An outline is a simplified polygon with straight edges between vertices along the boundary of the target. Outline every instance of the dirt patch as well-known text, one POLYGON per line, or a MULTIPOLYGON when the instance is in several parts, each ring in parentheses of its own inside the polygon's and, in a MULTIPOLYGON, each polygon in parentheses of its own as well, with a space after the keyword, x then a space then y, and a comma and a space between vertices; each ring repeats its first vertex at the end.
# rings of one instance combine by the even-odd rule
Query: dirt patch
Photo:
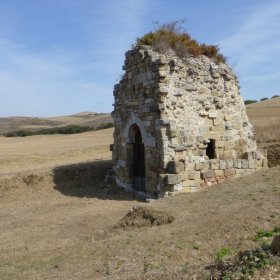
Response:
POLYGON ((38 184, 43 181, 44 177, 36 174, 30 173, 32 174, 28 174, 22 178, 23 182, 27 185, 34 185, 38 184))
POLYGON ((125 216, 115 227, 116 228, 125 228, 136 227, 141 228, 139 227, 157 226, 172 223, 175 219, 173 215, 171 215, 164 211, 155 210, 150 208, 138 206, 134 206, 125 216))
POLYGON ((273 144, 275 145, 271 145, 267 147, 266 146, 267 152, 268 162, 268 166, 271 167, 275 166, 280 165, 280 144, 273 144))
POLYGON ((50 170, 44 170, 36 174, 32 172, 24 172, 13 175, 6 176, 0 177, 0 198, 5 197, 7 198, 10 197, 18 196, 22 194, 26 195, 26 193, 42 190, 44 188, 49 188, 49 186, 52 182, 52 174, 50 170))

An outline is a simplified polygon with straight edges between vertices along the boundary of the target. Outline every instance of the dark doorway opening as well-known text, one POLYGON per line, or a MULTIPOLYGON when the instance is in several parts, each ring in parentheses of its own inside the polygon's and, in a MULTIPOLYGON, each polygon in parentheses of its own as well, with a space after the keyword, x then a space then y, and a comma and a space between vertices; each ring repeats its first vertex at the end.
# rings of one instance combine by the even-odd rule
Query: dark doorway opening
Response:
POLYGON ((142 143, 142 137, 141 132, 138 126, 134 125, 133 128, 132 126, 134 139, 133 144, 133 188, 140 191, 146 192, 145 179, 145 150, 144 143, 142 143))
POLYGON ((208 144, 206 150, 206 155, 207 155, 209 159, 215 159, 216 157, 215 144, 215 140, 213 139, 209 139, 210 142, 208 144))

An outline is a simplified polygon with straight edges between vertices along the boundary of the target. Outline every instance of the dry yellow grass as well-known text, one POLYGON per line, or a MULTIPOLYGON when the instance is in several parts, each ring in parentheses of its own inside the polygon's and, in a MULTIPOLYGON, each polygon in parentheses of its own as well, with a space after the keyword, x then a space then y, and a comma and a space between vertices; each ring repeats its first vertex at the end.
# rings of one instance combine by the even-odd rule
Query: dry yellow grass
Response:
POLYGON ((253 124, 257 139, 258 143, 263 143, 280 142, 280 97, 275 98, 251 104, 246 106, 247 113, 252 124, 253 124))
POLYGON ((16 137, 12 138, 0 137, 0 174, 14 173, 29 170, 44 168, 50 168, 57 166, 94 160, 99 159, 108 159, 112 156, 109 150, 109 145, 113 143, 113 128, 103 130, 71 135, 48 135, 24 137, 16 137))
MULTIPOLYGON (((210 279, 211 267, 214 263, 214 255, 223 247, 233 248, 236 252, 260 246, 254 239, 258 230, 263 229, 269 230, 280 225, 280 211, 279 204, 280 194, 279 175, 280 171, 279 167, 209 189, 196 193, 190 193, 159 200, 149 205, 150 210, 161 211, 174 215, 175 219, 171 224, 151 227, 131 228, 114 228, 134 205, 143 206, 143 203, 126 194, 113 194, 99 187, 97 182, 90 180, 90 173, 99 168, 93 161, 91 170, 86 168, 77 174, 79 168, 65 167, 63 172, 45 172, 37 173, 33 180, 26 180, 28 173, 18 175, 11 180, 0 179, 0 192, 7 183, 11 186, 0 199, 0 280, 25 279, 49 279, 72 280, 118 279, 210 279), (88 188, 87 193, 80 192, 84 188, 88 188), (88 177, 88 182, 83 181, 83 177, 88 177), (13 187, 17 182, 18 188, 13 187)), ((261 277, 257 273, 253 279, 273 279, 269 275, 276 277, 280 270, 279 262, 261 277)))
MULTIPOLYGON (((279 182, 280 166, 259 172, 251 176, 210 188, 198 193, 188 193, 156 201, 148 206, 155 211, 164 211, 174 216, 175 220, 170 224, 152 227, 130 228, 121 228, 115 227, 133 206, 143 204, 130 195, 118 191, 103 184, 104 173, 111 167, 109 146, 113 141, 113 129, 71 135, 50 135, 21 138, 0 138, 0 280, 35 279, 85 280, 100 279, 209 279, 215 255, 223 246, 233 248, 235 252, 261 246, 260 242, 255 241, 256 232, 261 229, 270 230, 276 226, 280 226, 280 186, 279 182)), ((279 261, 261 276, 257 273, 253 279, 270 279, 279 276, 280 266, 279 261)))

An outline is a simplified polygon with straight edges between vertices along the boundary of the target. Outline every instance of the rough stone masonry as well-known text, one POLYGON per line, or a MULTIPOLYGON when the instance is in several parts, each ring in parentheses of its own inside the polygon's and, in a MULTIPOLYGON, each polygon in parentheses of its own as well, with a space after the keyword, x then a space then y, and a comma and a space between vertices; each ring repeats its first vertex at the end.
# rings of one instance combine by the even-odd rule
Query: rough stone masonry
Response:
POLYGON ((191 56, 181 59, 171 54, 165 55, 154 52, 149 46, 141 46, 127 52, 124 67, 125 72, 122 79, 114 88, 114 110, 112 114, 115 123, 114 142, 112 146, 114 168, 116 183, 127 190, 134 190, 152 197, 161 197, 172 193, 197 189, 223 182, 241 176, 249 174, 268 165, 265 150, 257 150, 254 134, 246 113, 245 106, 239 91, 238 80, 229 67, 224 63, 217 63, 211 58, 204 56, 195 57, 191 56))

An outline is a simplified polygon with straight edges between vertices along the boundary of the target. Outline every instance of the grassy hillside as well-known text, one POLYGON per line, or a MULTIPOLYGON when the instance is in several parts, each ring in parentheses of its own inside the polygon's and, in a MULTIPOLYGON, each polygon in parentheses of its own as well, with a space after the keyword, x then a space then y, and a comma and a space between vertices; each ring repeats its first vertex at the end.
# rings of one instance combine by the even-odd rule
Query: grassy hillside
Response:
POLYGON ((67 116, 61 116, 45 118, 27 117, 12 117, 0 118, 0 134, 22 130, 35 131, 46 129, 50 129, 59 127, 63 127, 71 125, 82 126, 87 126, 95 129, 103 124, 107 123, 112 122, 112 118, 111 118, 110 114, 102 113, 85 112, 67 116))
POLYGON ((246 106, 247 113, 251 122, 254 126, 254 130, 256 133, 258 143, 280 142, 280 97, 271 99, 251 104, 246 106))

